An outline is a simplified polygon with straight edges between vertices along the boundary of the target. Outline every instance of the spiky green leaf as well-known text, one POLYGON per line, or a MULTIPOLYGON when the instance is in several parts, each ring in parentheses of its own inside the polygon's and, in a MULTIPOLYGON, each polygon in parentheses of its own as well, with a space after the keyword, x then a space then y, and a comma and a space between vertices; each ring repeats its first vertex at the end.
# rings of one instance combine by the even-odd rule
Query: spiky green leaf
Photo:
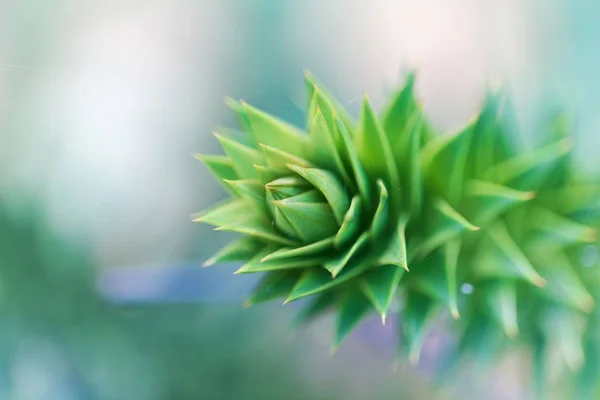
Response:
POLYGON ((474 272, 479 278, 512 279, 523 279, 538 287, 542 287, 546 284, 546 280, 538 273, 513 239, 505 226, 501 223, 497 223, 495 226, 488 229, 488 236, 489 240, 481 246, 479 253, 480 258, 476 262, 476 268, 474 272))
POLYGON ((235 261, 247 261, 254 257, 260 250, 264 248, 265 244, 251 238, 243 237, 231 242, 219 251, 204 263, 204 266, 210 266, 220 262, 235 261))
POLYGON ((360 231, 362 202, 360 196, 355 196, 352 200, 350 206, 343 219, 342 224, 335 237, 335 244, 336 248, 340 249, 353 239, 356 238, 360 231))
POLYGON ((363 103, 361 123, 355 138, 355 142, 359 156, 367 174, 371 176, 377 176, 382 177, 393 192, 395 193, 401 190, 398 170, 386 135, 368 101, 365 96, 363 103))
POLYGON ((338 315, 336 327, 336 334, 333 345, 333 348, 338 347, 341 342, 363 318, 369 310, 371 306, 367 298, 359 291, 352 292, 349 292, 339 298, 337 311, 338 315))
POLYGON ((303 168, 297 165, 289 165, 288 167, 308 181, 324 195, 328 202, 335 218, 340 225, 350 204, 350 200, 344 187, 334 175, 327 171, 313 168, 303 168))
POLYGON ((236 195, 236 192, 228 185, 223 180, 233 180, 237 179, 237 175, 235 171, 233 162, 229 157, 213 155, 202 155, 198 154, 193 156, 204 163, 222 186, 230 193, 236 195))
POLYGON ((325 269, 331 273, 332 277, 336 277, 349 262, 366 244, 370 236, 368 232, 364 232, 348 249, 342 252, 338 255, 331 258, 324 263, 325 269))
POLYGON ((252 133, 257 143, 267 145, 272 147, 289 153, 299 157, 304 157, 307 152, 308 140, 308 136, 297 128, 277 118, 255 108, 242 101, 242 106, 247 116, 252 133))
POLYGON ((364 293, 380 315, 382 319, 382 323, 385 324, 387 314, 399 284, 406 271, 403 267, 395 265, 384 265, 367 272, 361 282, 361 287, 364 293))
POLYGON ((501 214, 508 210, 513 206, 533 199, 535 196, 535 192, 529 192, 519 191, 489 182, 473 180, 469 182, 467 186, 467 195, 471 197, 467 201, 468 206, 467 209, 472 215, 471 220, 475 223, 481 226, 490 223, 501 214))
POLYGON ((320 203, 300 201, 299 197, 295 196, 282 200, 277 200, 273 201, 275 207, 290 224, 294 230, 299 240, 305 243, 313 243, 335 235, 339 227, 335 218, 332 214, 330 206, 325 203, 320 203))
POLYGON ((291 290, 298 280, 299 274, 294 271, 276 271, 265 274, 253 291, 252 296, 243 305, 247 307, 260 303, 273 300, 278 298, 285 297, 291 290))
POLYGON ((233 163, 236 174, 240 179, 254 179, 258 177, 254 165, 260 165, 264 163, 264 159, 261 153, 256 149, 243 145, 236 141, 216 133, 215 135, 221 144, 226 154, 229 156, 233 163))
POLYGON ((330 237, 301 247, 283 247, 263 257, 262 261, 268 261, 281 260, 300 257, 310 257, 319 254, 327 254, 327 251, 333 247, 334 242, 334 238, 330 237))
POLYGON ((428 297, 415 293, 409 293, 406 303, 405 312, 400 320, 403 348, 407 351, 410 362, 415 365, 419 362, 421 351, 430 329, 435 316, 438 312, 438 309, 433 301, 428 297))
POLYGON ((485 287, 485 300, 487 301, 490 312, 493 317, 509 338, 515 338, 519 331, 518 327, 517 308, 517 301, 516 282, 509 280, 504 280, 491 283, 485 287))

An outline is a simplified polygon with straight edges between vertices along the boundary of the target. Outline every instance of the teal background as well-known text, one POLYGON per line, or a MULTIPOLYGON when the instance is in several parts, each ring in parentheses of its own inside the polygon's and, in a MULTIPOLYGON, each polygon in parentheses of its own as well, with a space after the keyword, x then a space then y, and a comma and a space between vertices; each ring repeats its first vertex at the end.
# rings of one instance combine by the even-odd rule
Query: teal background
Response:
POLYGON ((524 145, 535 145, 544 115, 558 106, 569 111, 575 120, 575 151, 583 169, 600 170, 600 79, 599 25, 600 3, 592 1, 527 0, 373 1, 95 0, 0 0, 0 202, 3 206, 2 231, 7 250, 0 254, 0 341, 0 399, 444 399, 461 398, 526 399, 527 360, 512 354, 495 372, 467 371, 457 383, 438 390, 425 369, 401 368, 396 374, 386 341, 393 327, 377 328, 354 335, 335 355, 328 354, 332 320, 327 318, 301 331, 290 327, 294 310, 275 303, 243 311, 239 303, 252 281, 217 272, 200 274, 196 297, 152 299, 165 279, 143 280, 150 270, 193 269, 232 237, 190 222, 190 217, 226 195, 191 154, 219 152, 212 130, 218 126, 235 124, 223 101, 228 96, 246 101, 298 124, 303 124, 302 70, 309 69, 355 114, 364 90, 378 107, 408 69, 418 70, 417 91, 436 126, 447 132, 458 128, 477 110, 487 87, 502 84, 509 88, 518 107, 524 145), (105 300, 95 283, 111 271, 136 270, 126 291, 145 294, 144 301, 116 303, 105 300), (56 243, 42 251, 22 229, 36 229, 56 243))

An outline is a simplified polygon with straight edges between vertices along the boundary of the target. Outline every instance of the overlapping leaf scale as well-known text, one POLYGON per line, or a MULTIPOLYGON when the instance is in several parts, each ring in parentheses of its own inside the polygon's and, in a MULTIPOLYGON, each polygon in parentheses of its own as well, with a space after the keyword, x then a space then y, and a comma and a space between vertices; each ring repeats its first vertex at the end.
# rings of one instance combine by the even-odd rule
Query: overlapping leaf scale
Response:
MULTIPOLYGON (((508 125, 506 111, 501 115, 493 110, 499 103, 499 97, 491 97, 478 118, 454 135, 438 137, 429 142, 421 152, 421 164, 425 173, 427 194, 442 197, 448 215, 482 229, 468 236, 462 232, 452 235, 430 223, 426 241, 419 241, 420 251, 414 250, 412 254, 431 254, 423 260, 418 258, 412 264, 413 275, 405 283, 437 305, 447 309, 456 317, 465 313, 467 317, 457 323, 461 345, 460 356, 475 352, 479 359, 491 361, 508 345, 525 342, 533 349, 529 334, 519 335, 523 323, 527 332, 545 332, 537 313, 545 308, 562 307, 575 313, 589 313, 596 302, 577 273, 579 269, 559 253, 547 254, 552 248, 567 249, 596 241, 596 231, 589 226, 590 219, 597 219, 598 193, 595 184, 571 181, 562 169, 569 167, 564 160, 569 148, 566 135, 554 135, 554 141, 528 153, 515 152, 509 140, 516 133, 507 131, 508 125), (526 308, 535 298, 536 312, 524 318, 518 314, 526 308), (457 293, 457 289, 463 282, 470 288, 466 295, 457 293), (550 183, 557 172, 562 176, 560 182, 550 183), (565 185, 578 190, 571 192, 565 189, 565 185), (473 301, 459 300, 472 295, 473 301), (476 342, 489 343, 477 347, 476 342), (472 332, 479 332, 475 341, 472 332)), ((547 340, 548 346, 562 340, 561 348, 569 366, 584 365, 573 339, 583 331, 562 332, 557 339, 547 340)), ((407 303, 410 303, 411 292, 407 292, 407 303)), ((426 213, 421 220, 428 221, 426 213)), ((425 331, 418 334, 426 337, 425 331)))
POLYGON ((415 264, 416 276, 414 281, 417 288, 428 288, 429 293, 433 294, 430 282, 426 282, 430 277, 424 258, 440 253, 439 270, 434 274, 436 278, 435 296, 437 301, 442 301, 456 319, 460 316, 458 300, 459 275, 467 279, 471 278, 473 267, 470 259, 471 252, 488 233, 480 228, 489 226, 509 208, 522 201, 531 198, 531 194, 519 192, 481 179, 481 171, 486 169, 496 160, 510 154, 510 148, 498 138, 497 119, 498 98, 491 96, 480 113, 468 125, 451 135, 441 135, 429 141, 421 152, 420 161, 425 179, 425 192, 430 200, 423 211, 420 221, 424 225, 423 238, 414 247, 410 241, 409 252, 417 256, 415 264), (487 155, 483 158, 479 153, 480 148, 487 155), (419 263, 424 264, 421 275, 419 271, 419 263), (503 151, 498 150, 498 146, 503 147, 503 151))
MULTIPOLYGON (((333 97, 307 73, 306 80, 309 102, 305 132, 243 102, 229 101, 244 133, 217 135, 228 157, 203 155, 203 160, 218 179, 225 182, 234 198, 200 216, 197 221, 212 223, 222 230, 232 230, 252 235, 249 241, 227 247, 208 261, 211 265, 221 260, 238 260, 246 262, 236 273, 264 272, 267 278, 258 285, 249 304, 279 298, 288 302, 309 296, 328 299, 328 307, 335 309, 339 316, 336 339, 339 343, 368 312, 378 312, 384 320, 408 270, 409 258, 406 241, 408 236, 419 237, 422 230, 419 219, 425 198, 420 153, 430 129, 423 120, 422 111, 415 101, 410 75, 399 96, 380 119, 365 97, 360 119, 356 123, 333 97)), ((437 204, 430 206, 431 223, 445 229, 444 236, 472 228, 449 208, 437 204)))
MULTIPOLYGON (((474 273, 463 273, 466 280, 474 285, 473 301, 466 302, 466 313, 480 315, 478 324, 488 326, 480 334, 489 336, 488 341, 498 341, 498 332, 504 332, 499 347, 524 346, 532 351, 536 368, 538 395, 543 397, 548 372, 544 368, 551 353, 557 353, 564 361, 566 366, 580 376, 580 387, 585 388, 587 348, 594 364, 597 355, 596 338, 586 334, 586 327, 597 320, 597 273, 590 271, 591 261, 584 267, 582 255, 586 250, 597 255, 597 240, 598 212, 592 212, 600 197, 595 184, 579 177, 569 157, 566 135, 551 133, 552 141, 529 153, 521 153, 496 165, 488 166, 483 178, 492 180, 494 185, 511 185, 512 196, 505 196, 504 204, 510 203, 510 198, 518 200, 495 218, 488 226, 471 217, 483 226, 481 238, 472 245, 473 253, 464 258, 464 268, 474 273), (495 325, 499 329, 490 331, 489 327, 495 325)), ((473 338, 464 331, 461 337, 461 349, 472 347, 473 338)), ((472 352, 482 352, 487 357, 494 356, 493 346, 472 352)), ((494 187, 487 185, 481 188, 489 192, 494 187)), ((577 398, 588 398, 581 391, 577 398)), ((462 356, 471 352, 461 351, 462 356)))
POLYGON ((585 332, 586 327, 600 326, 596 305, 600 280, 590 264, 599 265, 596 229, 600 224, 600 182, 580 178, 570 156, 569 128, 562 116, 551 124, 547 143, 527 152, 515 145, 518 136, 514 110, 504 93, 489 93, 481 110, 465 127, 450 135, 436 135, 415 97, 415 76, 411 73, 379 117, 365 98, 360 117, 356 122, 310 74, 305 75, 308 98, 306 132, 241 102, 229 102, 244 132, 218 135, 227 156, 199 156, 233 197, 199 216, 196 220, 248 235, 219 252, 208 263, 237 260, 245 262, 239 273, 263 272, 264 276, 247 305, 280 298, 286 303, 307 297, 313 300, 298 316, 298 322, 307 322, 332 309, 338 315, 334 347, 370 312, 378 312, 384 322, 395 298, 401 298, 405 308, 400 319, 401 353, 415 363, 436 316, 448 311, 455 319, 453 323, 458 340, 455 367, 469 354, 489 364, 508 347, 524 344, 531 349, 538 382, 543 382, 546 353, 557 350, 570 368, 582 371, 580 387, 590 392, 590 375, 598 371, 594 360, 600 360, 598 337, 585 332), (586 261, 585 254, 592 252, 596 256, 596 261, 586 261), (557 324, 569 326, 562 329, 551 329, 557 324))
MULTIPOLYGON (((583 390, 590 368, 598 368, 596 361, 599 353, 595 350, 599 336, 589 335, 589 327, 594 325, 598 319, 598 273, 592 268, 599 265, 597 261, 586 260, 585 251, 598 251, 597 231, 599 221, 597 212, 580 212, 597 208, 600 193, 594 189, 598 185, 578 172, 571 154, 565 150, 564 143, 568 141, 568 128, 564 123, 564 116, 558 116, 548 134, 550 143, 545 148, 551 148, 552 142, 564 146, 554 152, 562 152, 553 163, 546 163, 545 167, 548 172, 543 177, 538 197, 525 212, 532 216, 532 224, 527 226, 528 240, 524 246, 533 263, 547 279, 546 290, 523 294, 529 299, 537 299, 538 306, 530 321, 543 339, 541 351, 547 354, 557 353, 578 380, 578 387, 583 390), (588 188, 570 191, 566 188, 588 188)), ((589 399, 597 397, 581 392, 574 394, 575 398, 589 399)), ((547 377, 548 371, 540 370, 541 377, 547 377)))

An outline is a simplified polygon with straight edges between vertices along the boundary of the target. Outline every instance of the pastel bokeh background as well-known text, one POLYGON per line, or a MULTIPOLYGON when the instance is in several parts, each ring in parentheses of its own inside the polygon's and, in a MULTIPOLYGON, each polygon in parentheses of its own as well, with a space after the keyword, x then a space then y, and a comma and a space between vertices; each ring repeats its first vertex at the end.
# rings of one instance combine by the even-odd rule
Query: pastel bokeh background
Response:
POLYGON ((229 276, 236 266, 200 270, 201 263, 232 237, 190 222, 190 216, 222 198, 225 194, 192 154, 219 152, 213 128, 235 123, 224 102, 225 96, 239 98, 300 125, 303 118, 303 69, 311 70, 356 114, 363 91, 379 106, 410 68, 418 71, 417 90, 436 126, 447 132, 458 128, 475 112, 488 86, 507 85, 518 108, 524 144, 532 145, 545 112, 560 106, 575 117, 575 150, 583 169, 600 170, 600 123, 600 53, 598 49, 600 3, 580 1, 456 0, 355 1, 201 0, 85 0, 0 0, 0 200, 6 216, 1 230, 22 253, 0 259, 2 269, 19 271, 2 274, 1 298, 0 399, 446 399, 461 398, 526 399, 527 361, 512 355, 492 374, 470 371, 454 385, 438 389, 429 378, 426 366, 394 370, 390 344, 392 327, 362 328, 333 355, 328 354, 332 322, 326 319, 298 332, 290 327, 293 310, 275 303, 243 311, 239 305, 253 278, 229 276), (23 227, 33 226, 58 244, 42 249, 30 244, 40 242, 23 227))

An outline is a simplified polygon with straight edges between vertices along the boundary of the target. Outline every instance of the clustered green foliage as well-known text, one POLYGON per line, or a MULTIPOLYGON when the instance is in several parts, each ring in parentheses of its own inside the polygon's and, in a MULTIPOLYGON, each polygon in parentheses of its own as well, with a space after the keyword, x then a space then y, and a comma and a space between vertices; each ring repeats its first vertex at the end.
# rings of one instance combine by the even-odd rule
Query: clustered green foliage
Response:
MULTIPOLYGON (((488 359, 507 347, 522 344, 531 351, 541 383, 545 375, 546 355, 557 348, 569 367, 579 371, 584 364, 584 353, 596 356, 594 299, 600 286, 597 270, 589 267, 579 256, 597 241, 594 227, 600 218, 600 183, 581 176, 571 159, 569 127, 564 118, 557 117, 544 135, 545 145, 528 152, 515 143, 514 113, 505 96, 490 92, 477 116, 455 134, 439 134, 432 128, 414 94, 414 74, 410 74, 381 114, 375 113, 365 96, 358 122, 312 77, 307 74, 308 110, 306 132, 243 102, 229 102, 242 128, 216 135, 227 155, 198 156, 231 194, 231 198, 199 215, 196 220, 243 235, 206 262, 245 261, 237 273, 264 273, 248 305, 282 297, 286 303, 303 298, 313 299, 299 315, 300 321, 308 321, 333 308, 337 316, 335 347, 370 312, 377 311, 384 322, 395 298, 402 306, 399 329, 401 354, 416 362, 432 321, 449 310, 459 339, 458 356, 475 354, 488 359), (475 289, 469 296, 460 293, 464 283, 475 289)), ((584 367, 581 383, 599 372, 593 359, 584 367)))

